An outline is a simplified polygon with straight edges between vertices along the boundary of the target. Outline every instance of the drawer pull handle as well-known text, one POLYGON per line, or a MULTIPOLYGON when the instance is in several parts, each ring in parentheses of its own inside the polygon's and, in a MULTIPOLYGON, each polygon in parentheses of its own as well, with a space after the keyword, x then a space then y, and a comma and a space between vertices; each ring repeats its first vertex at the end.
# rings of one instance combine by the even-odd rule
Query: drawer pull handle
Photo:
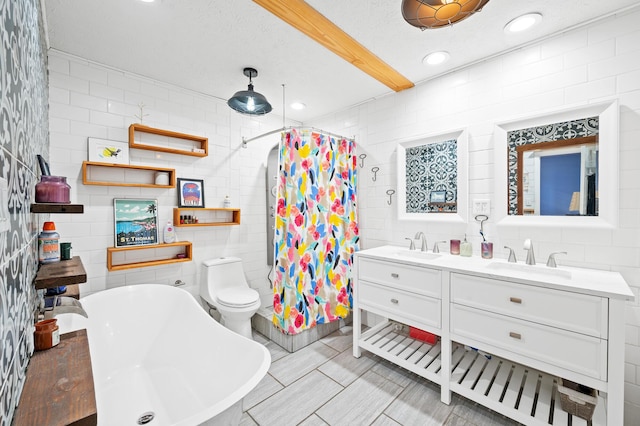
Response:
POLYGON ((520 298, 514 297, 510 297, 510 302, 517 303, 515 304, 520 304, 522 303, 522 299, 520 298))
POLYGON ((391 273, 391 275, 392 277, 397 279, 398 277, 399 279, 399 274, 397 273, 391 273))
POLYGON ((512 338, 520 340, 521 338, 521 334, 513 332, 511 332, 510 331, 509 336, 512 338))
POLYGON ((393 299, 395 298, 389 300, 391 301, 391 302, 395 304, 398 304, 398 299, 393 299))

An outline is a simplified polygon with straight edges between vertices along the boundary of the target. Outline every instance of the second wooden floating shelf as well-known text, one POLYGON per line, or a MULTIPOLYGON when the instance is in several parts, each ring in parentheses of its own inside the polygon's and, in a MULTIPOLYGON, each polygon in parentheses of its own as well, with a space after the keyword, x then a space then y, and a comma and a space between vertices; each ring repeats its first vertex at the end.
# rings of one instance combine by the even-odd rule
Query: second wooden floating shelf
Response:
POLYGON ((79 256, 75 256, 69 260, 62 260, 58 262, 46 263, 41 265, 36 275, 34 283, 36 289, 43 289, 61 286, 66 286, 87 282, 87 277, 86 272, 79 256))
POLYGON ((186 227, 209 226, 223 226, 240 225, 240 220, 241 210, 238 208, 174 208, 173 213, 173 222, 175 227, 186 227), (180 223, 180 216, 184 216, 184 215, 199 216, 198 223, 180 223), (223 214, 227 217, 223 220, 216 220, 217 213, 223 214))
POLYGON ((129 144, 130 148, 134 148, 162 152, 200 157, 204 157, 208 155, 208 138, 199 136, 192 135, 161 129, 154 128, 140 124, 135 123, 130 125, 129 130, 129 144), (145 133, 173 139, 190 141, 177 148, 170 147, 167 140, 166 147, 164 144, 152 143, 149 141, 145 142, 140 140, 135 140, 136 132, 141 133, 145 133))
POLYGON ((187 241, 180 242, 146 245, 119 247, 111 247, 107 248, 107 267, 109 271, 114 271, 145 267, 156 266, 173 263, 182 262, 187 262, 192 260, 192 243, 187 241), (129 261, 125 259, 120 263, 113 261, 122 260, 113 258, 122 253, 125 258, 127 252, 146 250, 161 250, 175 248, 179 248, 184 247, 184 257, 175 257, 174 253, 170 257, 164 256, 150 260, 141 260, 129 261))
POLYGON ((83 161, 82 171, 83 184, 88 185, 113 186, 121 186, 163 188, 175 188, 176 184, 176 174, 175 169, 159 167, 105 163, 88 161, 83 161), (169 185, 158 185, 154 183, 153 184, 156 172, 163 172, 168 174, 169 178, 169 185), (100 171, 110 170, 107 172, 112 178, 119 169, 123 174, 119 180, 111 180, 103 179, 100 175, 100 171))

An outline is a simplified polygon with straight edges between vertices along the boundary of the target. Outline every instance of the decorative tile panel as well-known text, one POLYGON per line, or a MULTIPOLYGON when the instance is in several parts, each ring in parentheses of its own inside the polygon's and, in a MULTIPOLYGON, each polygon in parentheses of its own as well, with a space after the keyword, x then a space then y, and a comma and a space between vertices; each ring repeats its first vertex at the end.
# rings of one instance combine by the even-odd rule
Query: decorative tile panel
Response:
POLYGON ((599 116, 586 118, 534 127, 511 131, 507 133, 508 153, 508 215, 517 215, 517 179, 518 175, 517 168, 517 153, 516 148, 519 146, 559 140, 565 140, 590 136, 597 135, 599 131, 599 116))
POLYGON ((37 268, 36 251, 37 247, 38 217, 30 213, 30 205, 33 199, 35 184, 38 177, 36 153, 48 158, 49 143, 48 136, 48 97, 46 55, 40 2, 36 0, 0 1, 0 141, 0 176, 8 181, 8 208, 10 215, 10 230, 0 235, 0 426, 10 425, 32 350, 32 330, 36 300, 36 293, 32 284, 37 268))
POLYGON ((406 213, 444 212, 455 213, 457 209, 457 140, 449 140, 441 142, 422 145, 406 149, 406 213), (431 191, 445 191, 445 200, 443 204, 436 204, 430 203, 431 191))

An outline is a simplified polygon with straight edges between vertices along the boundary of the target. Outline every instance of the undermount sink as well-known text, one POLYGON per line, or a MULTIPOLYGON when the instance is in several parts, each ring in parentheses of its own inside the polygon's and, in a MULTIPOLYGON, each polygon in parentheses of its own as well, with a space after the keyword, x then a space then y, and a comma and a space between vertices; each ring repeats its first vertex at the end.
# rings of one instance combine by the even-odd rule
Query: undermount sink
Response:
POLYGON ((405 249, 407 250, 400 250, 395 253, 401 257, 408 257, 418 259, 429 260, 438 259, 442 255, 438 253, 429 252, 425 252, 417 250, 411 250, 405 249))
POLYGON ((516 272, 547 277, 556 277, 560 278, 571 279, 571 272, 567 270, 557 268, 553 268, 542 265, 531 265, 514 263, 496 262, 492 262, 487 265, 487 269, 516 272))

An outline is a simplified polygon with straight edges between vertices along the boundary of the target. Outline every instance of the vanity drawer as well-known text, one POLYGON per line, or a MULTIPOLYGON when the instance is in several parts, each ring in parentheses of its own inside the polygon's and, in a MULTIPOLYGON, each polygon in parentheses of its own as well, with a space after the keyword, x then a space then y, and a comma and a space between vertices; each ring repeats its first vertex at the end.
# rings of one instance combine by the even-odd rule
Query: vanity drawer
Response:
POLYGON ((602 380, 607 380, 607 341, 586 335, 524 321, 464 306, 453 304, 451 311, 451 326, 452 338, 465 337, 533 359, 602 380))
POLYGON ((386 314, 388 317, 410 325, 421 326, 425 326, 437 328, 441 328, 441 301, 438 299, 407 292, 364 281, 359 281, 356 291, 360 308, 376 311, 381 314, 386 314))
POLYGON ((451 274, 451 296, 452 302, 543 324, 606 339, 608 326, 608 306, 607 299, 602 297, 515 283, 460 274, 451 274))
POLYGON ((413 292, 417 292, 432 297, 441 298, 441 271, 427 268, 363 258, 358 258, 358 275, 359 279, 413 292))

